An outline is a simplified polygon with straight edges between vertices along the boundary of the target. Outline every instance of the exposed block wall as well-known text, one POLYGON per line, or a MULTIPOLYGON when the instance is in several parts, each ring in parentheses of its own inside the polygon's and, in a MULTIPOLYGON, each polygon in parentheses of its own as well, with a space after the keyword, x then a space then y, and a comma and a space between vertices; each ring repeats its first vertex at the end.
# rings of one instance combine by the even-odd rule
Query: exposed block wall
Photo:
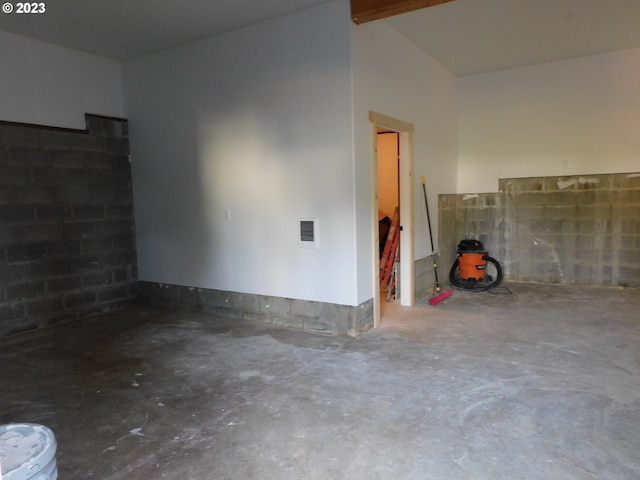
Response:
POLYGON ((441 195, 439 199, 440 245, 448 270, 455 259, 457 242, 465 238, 474 238, 483 242, 490 255, 501 263, 506 279, 547 283, 627 287, 640 288, 640 173, 613 174, 509 179, 500 179, 500 193, 441 195))
MULTIPOLYGON (((431 297, 435 292, 435 274, 433 265, 434 261, 433 257, 431 255, 417 260, 414 263, 415 300, 419 301, 424 298, 431 297)), ((438 257, 436 258, 438 273, 438 279, 442 284, 446 280, 447 272, 441 263, 441 259, 438 257)))
POLYGON ((87 131, 82 131, 0 122, 0 336, 31 329, 114 309, 133 302, 137 296, 137 279, 131 178, 129 161, 128 128, 125 120, 86 115, 87 131))
POLYGON ((373 327, 373 301, 371 300, 355 307, 318 302, 201 288, 140 281, 140 296, 142 302, 151 305, 197 312, 201 312, 288 327, 319 333, 357 336, 373 327))

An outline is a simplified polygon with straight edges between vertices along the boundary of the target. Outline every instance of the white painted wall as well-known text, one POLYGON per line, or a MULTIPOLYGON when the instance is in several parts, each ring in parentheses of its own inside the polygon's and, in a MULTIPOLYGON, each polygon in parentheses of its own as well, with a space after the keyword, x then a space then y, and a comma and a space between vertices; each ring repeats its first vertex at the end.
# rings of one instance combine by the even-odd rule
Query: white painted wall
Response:
POLYGON ((0 120, 59 127, 82 129, 86 128, 85 113, 89 113, 117 117, 124 117, 124 108, 122 78, 122 71, 120 62, 16 35, 0 31, 0 120))
POLYGON ((358 269, 358 300, 364 301, 372 297, 373 281, 372 256, 373 241, 372 208, 372 170, 371 131, 368 114, 372 111, 410 123, 414 125, 414 204, 415 258, 420 259, 431 253, 420 176, 425 175, 434 231, 434 240, 437 244, 437 194, 454 192, 456 187, 457 139, 457 77, 382 21, 352 27, 354 84, 354 123, 356 174, 356 195, 358 226, 357 241, 358 269))
POLYGON ((130 127, 140 280, 351 305, 357 305, 356 284, 354 183, 351 112, 350 29, 349 2, 340 0, 184 46, 124 62, 126 112, 130 127), (298 217, 318 217, 319 249, 307 249, 298 247, 298 217))
POLYGON ((640 48, 464 77, 459 80, 460 96, 460 128, 458 176, 458 193, 498 191, 498 178, 608 173, 637 172, 640 166, 640 48))

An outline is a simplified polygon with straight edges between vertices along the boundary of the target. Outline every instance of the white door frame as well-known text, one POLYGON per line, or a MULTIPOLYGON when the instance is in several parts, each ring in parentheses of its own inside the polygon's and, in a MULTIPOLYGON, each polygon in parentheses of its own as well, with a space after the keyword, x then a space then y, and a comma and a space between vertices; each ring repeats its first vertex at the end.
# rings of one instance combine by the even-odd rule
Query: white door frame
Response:
POLYGON ((400 143, 399 170, 400 223, 401 227, 400 238, 400 283, 401 287, 400 302, 401 306, 413 306, 415 302, 414 259, 413 184, 413 136, 414 126, 406 122, 374 112, 369 112, 369 120, 371 124, 372 150, 372 205, 372 228, 374 237, 372 257, 374 273, 374 327, 380 326, 381 319, 380 306, 380 278, 378 212, 378 181, 377 130, 379 126, 399 133, 400 143))

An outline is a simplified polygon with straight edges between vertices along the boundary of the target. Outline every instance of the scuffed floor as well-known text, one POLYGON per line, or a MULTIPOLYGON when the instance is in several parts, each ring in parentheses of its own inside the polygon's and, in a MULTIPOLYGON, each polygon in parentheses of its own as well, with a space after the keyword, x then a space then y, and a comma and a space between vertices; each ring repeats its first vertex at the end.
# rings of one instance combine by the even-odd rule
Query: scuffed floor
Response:
POLYGON ((0 423, 29 422, 50 426, 58 440, 57 460, 61 479, 351 479, 490 480, 503 479, 640 479, 640 291, 510 283, 511 295, 458 292, 435 308, 425 303, 409 308, 384 303, 384 324, 357 339, 324 336, 211 316, 138 307, 76 323, 0 340, 0 423))

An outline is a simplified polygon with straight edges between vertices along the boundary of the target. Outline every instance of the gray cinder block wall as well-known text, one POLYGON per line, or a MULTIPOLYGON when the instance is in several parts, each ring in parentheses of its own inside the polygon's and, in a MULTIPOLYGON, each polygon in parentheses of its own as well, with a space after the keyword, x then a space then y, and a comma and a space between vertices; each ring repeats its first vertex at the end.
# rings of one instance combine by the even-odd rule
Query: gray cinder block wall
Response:
POLYGON ((324 334, 357 336, 373 327, 373 301, 369 300, 358 306, 350 306, 261 295, 141 281, 140 286, 140 299, 142 303, 189 311, 200 312, 294 328, 324 334))
POLYGON ((440 260, 443 272, 443 281, 448 281, 448 274, 457 256, 456 249, 459 242, 464 239, 475 239, 480 240, 488 251, 490 256, 498 260, 502 266, 506 278, 512 278, 507 276, 505 261, 507 255, 506 212, 505 192, 495 193, 463 194, 447 194, 439 195, 439 232, 440 260))
MULTIPOLYGON (((429 256, 419 259, 414 262, 414 269, 415 295, 416 301, 429 297, 436 293, 435 288, 434 257, 430 255, 429 256)), ((444 263, 438 255, 435 259, 437 263, 438 279, 440 283, 444 285, 446 279, 448 274, 448 268, 444 263)))
POLYGON ((134 302, 138 294, 133 214, 133 201, 129 159, 128 129, 126 120, 86 115, 87 131, 82 131, 0 122, 0 336, 74 319, 117 308, 134 302))
POLYGON ((439 195, 440 242, 442 255, 449 269, 455 259, 457 242, 465 238, 475 238, 483 242, 490 255, 501 263, 507 280, 582 285, 629 287, 640 288, 640 173, 613 174, 505 179, 499 181, 500 192, 477 194, 439 195))

